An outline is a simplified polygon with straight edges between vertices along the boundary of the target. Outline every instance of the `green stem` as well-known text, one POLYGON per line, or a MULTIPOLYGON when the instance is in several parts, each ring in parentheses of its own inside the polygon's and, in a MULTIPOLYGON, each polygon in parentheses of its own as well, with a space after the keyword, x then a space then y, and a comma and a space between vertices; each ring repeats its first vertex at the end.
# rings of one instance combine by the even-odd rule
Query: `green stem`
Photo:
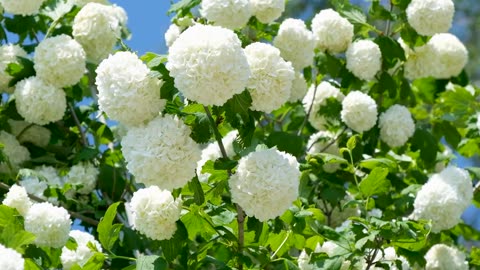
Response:
POLYGON ((51 35, 55 28, 58 24, 60 21, 61 17, 59 18, 54 21, 53 22, 48 29, 46 34, 45 35, 44 39, 46 39, 51 35))
POLYGON ((108 257, 113 260, 114 259, 120 259, 132 261, 136 261, 137 259, 135 258, 123 256, 119 256, 112 254, 108 257))
POLYGON ((271 256, 270 260, 271 259, 273 259, 279 251, 285 244, 289 237, 291 233, 290 229, 288 232, 287 230, 287 234, 285 238, 280 245, 271 256))

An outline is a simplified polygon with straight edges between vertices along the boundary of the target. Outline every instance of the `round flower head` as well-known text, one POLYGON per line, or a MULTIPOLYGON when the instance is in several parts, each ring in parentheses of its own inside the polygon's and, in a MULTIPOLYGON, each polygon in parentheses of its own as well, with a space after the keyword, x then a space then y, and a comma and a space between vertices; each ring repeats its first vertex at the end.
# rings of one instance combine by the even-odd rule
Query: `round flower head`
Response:
POLYGON ((244 27, 247 23, 252 15, 252 12, 250 4, 250 0, 203 0, 201 3, 200 14, 208 20, 212 22, 216 25, 231 29, 235 29, 244 27))
POLYGON ((23 270, 24 268, 24 260, 22 257, 22 255, 15 250, 10 248, 8 248, 0 244, 0 269, 5 270, 23 270))
POLYGON ((317 42, 317 47, 322 51, 327 51, 331 53, 337 53, 344 52, 352 41, 354 33, 354 27, 348 20, 342 17, 335 11, 331 9, 321 10, 318 14, 316 14, 312 21, 312 31, 317 42))
POLYGON ((151 187, 139 190, 134 193, 130 203, 130 207, 132 212, 133 224, 134 229, 154 240, 161 240, 170 239, 174 234, 177 228, 176 222, 180 217, 182 202, 180 198, 174 199, 172 195, 169 191, 160 189, 156 186, 151 186, 151 187))
POLYGON ((328 82, 323 81, 317 87, 316 92, 313 84, 308 91, 303 100, 304 109, 307 113, 312 105, 312 109, 308 119, 310 124, 317 130, 325 130, 329 121, 333 120, 319 114, 320 109, 327 104, 327 99, 333 98, 340 102, 344 100, 344 95, 340 91, 340 90, 328 82))
POLYGON ((107 114, 110 118, 118 121, 128 126, 133 126, 140 125, 153 119, 165 108, 166 101, 160 98, 160 88, 163 82, 151 76, 148 68, 134 53, 128 52, 117 52, 101 62, 96 71, 97 75, 96 80, 96 84, 98 88, 98 98, 99 108, 107 114))
POLYGON ((418 193, 414 203, 414 211, 411 217, 416 220, 423 219, 432 220, 432 232, 438 233, 443 230, 450 229, 460 222, 461 215, 470 204, 473 197, 473 190, 470 177, 465 170, 454 167, 448 167, 439 173, 432 175, 426 184, 424 184, 418 193))
POLYGON ((452 0, 412 0, 406 9, 408 22, 415 30, 419 34, 429 36, 439 33, 448 32, 452 24, 455 9, 454 8, 454 4, 452 0))
POLYGON ((431 66, 430 75, 438 79, 447 79, 459 75, 462 71, 468 61, 468 51, 459 39, 455 36, 448 33, 436 34, 428 41, 427 46, 431 58, 429 59, 430 63, 429 68, 431 66))
POLYGON ((7 44, 0 46, 0 92, 13 93, 14 88, 9 86, 10 81, 13 77, 6 72, 7 67, 11 63, 18 63, 17 57, 21 57, 26 58, 27 54, 20 45, 7 44))
POLYGON ((3 8, 5 12, 10 13, 16 15, 28 16, 29 15, 34 15, 38 13, 40 8, 45 1, 46 0, 0 0, 0 3, 3 8))
POLYGON ((41 126, 40 126, 23 121, 20 121, 9 119, 8 122, 11 128, 12 134, 18 137, 19 142, 23 143, 24 142, 28 142, 40 147, 44 147, 47 146, 50 140, 51 134, 50 130, 41 126))
POLYGON ((409 48, 404 42, 400 42, 406 54, 407 59, 404 65, 405 77, 410 80, 416 80, 414 79, 429 77, 431 72, 435 68, 432 63, 434 61, 432 58, 433 56, 430 49, 426 45, 418 47, 413 48, 409 48))
POLYGON ((71 222, 69 213, 63 208, 54 206, 47 202, 34 204, 29 210, 25 218, 25 230, 31 232, 36 236, 35 240, 35 244, 40 247, 47 247, 60 248, 64 246, 68 240, 71 222))
POLYGON ((377 44, 370 40, 360 40, 351 44, 348 48, 346 52, 346 64, 347 69, 353 73, 357 77, 363 80, 370 80, 374 79, 375 75, 381 70, 382 62, 382 57, 380 49, 377 44))
POLYGON ((355 131, 360 133, 366 131, 370 130, 376 123, 377 119, 377 105, 373 99, 369 96, 359 91, 351 91, 345 98, 342 103, 342 107, 341 116, 343 122, 350 128, 355 131))
POLYGON ((171 47, 176 40, 180 35, 182 31, 182 28, 179 26, 173 23, 172 23, 167 30, 164 35, 166 44, 167 47, 171 47))
POLYGON ((291 206, 293 201, 298 197, 299 178, 300 176, 299 165, 295 157, 289 154, 273 149, 268 149, 251 153, 247 156, 240 159, 236 173, 230 179, 229 184, 232 195, 232 201, 240 205, 248 216, 254 216, 261 221, 265 221, 269 219, 273 219, 281 215, 291 206))
POLYGON ((252 99, 252 110, 261 111, 268 113, 280 107, 289 100, 291 93, 291 89, 295 74, 292 65, 281 58, 279 50, 271 45, 257 42, 249 45, 245 48, 245 52, 252 73, 248 85, 252 99))
POLYGON ((16 84, 14 93, 16 106, 18 113, 28 122, 40 125, 43 125, 60 120, 62 119, 66 108, 66 97, 64 91, 61 89, 48 84, 37 77, 30 77, 21 81, 16 84))
POLYGON ((94 254, 95 252, 89 247, 89 243, 93 244, 97 250, 97 251, 102 252, 101 244, 89 233, 77 230, 73 230, 69 232, 69 236, 75 240, 77 246, 73 251, 66 247, 63 247, 60 259, 62 263, 63 269, 69 270, 77 263, 82 268, 94 254))
POLYGON ((314 56, 315 42, 312 32, 308 30, 303 20, 289 18, 281 23, 278 33, 273 42, 274 46, 280 50, 282 57, 286 60, 291 62, 295 70, 299 71, 308 66, 312 65, 314 56))
MULTIPOLYGON (((327 153, 333 155, 340 156, 339 146, 335 143, 331 144, 331 142, 335 139, 335 135, 329 131, 320 131, 320 132, 313 134, 309 139, 307 144, 308 154, 323 153, 327 153)), ((324 164, 323 167, 324 170, 329 173, 333 173, 341 167, 338 163, 332 163, 330 164, 324 164)))
POLYGON ((297 72, 296 71, 294 80, 292 81, 292 85, 290 97, 288 101, 291 102, 296 102, 300 100, 301 101, 304 97, 307 92, 308 86, 303 74, 299 72, 297 72))
POLYGON ((217 26, 200 25, 196 24, 183 32, 169 49, 168 61, 166 66, 175 81, 175 85, 183 94, 187 99, 195 101, 205 105, 214 105, 221 106, 234 95, 243 92, 247 84, 250 73, 250 69, 239 39, 233 31, 217 26))
POLYGON ((414 133, 415 131, 415 124, 412 118, 411 114, 407 108, 401 105, 394 105, 385 112, 381 114, 379 118, 380 136, 381 140, 388 144, 391 147, 396 147, 403 146, 414 133))
POLYGON ((426 264, 425 270, 448 270, 452 269, 461 270, 468 270, 469 268, 465 256, 461 251, 454 247, 450 247, 444 244, 437 244, 432 246, 425 256, 426 264))
POLYGON ((93 164, 89 163, 79 163, 79 164, 72 166, 70 170, 66 176, 66 182, 71 184, 74 186, 82 186, 77 191, 81 194, 88 194, 92 192, 95 188, 99 171, 93 164))
MULTIPOLYGON (((16 170, 22 163, 30 159, 30 154, 27 148, 23 146, 17 141, 16 137, 11 134, 4 131, 0 131, 0 143, 4 145, 2 150, 4 154, 8 157, 10 165, 13 167, 12 169, 16 170)), ((9 166, 4 162, 0 162, 0 172, 9 172, 10 170, 9 166)))
POLYGON ((10 207, 17 209, 18 212, 23 216, 25 216, 32 204, 31 200, 30 200, 26 191, 23 187, 16 185, 14 185, 10 187, 9 191, 6 196, 2 203, 3 204, 10 207))
POLYGON ((86 70, 86 57, 85 52, 80 44, 69 36, 63 34, 58 36, 48 38, 44 40, 36 47, 34 57, 34 66, 37 77, 41 79, 47 83, 59 88, 70 86, 79 82, 86 70))
POLYGON ((279 18, 285 9, 285 0, 250 0, 251 6, 252 4, 252 9, 253 13, 258 20, 259 21, 267 24, 272 22, 279 18))
POLYGON ((113 5, 113 6, 96 3, 88 3, 81 9, 75 17, 72 27, 73 30, 72 35, 84 48, 88 60, 94 63, 98 63, 109 55, 116 43, 118 39, 120 39, 123 26, 126 22, 127 19, 125 11, 120 7, 113 5))
POLYGON ((122 139, 122 150, 127 163, 128 170, 134 175, 137 182, 143 183, 147 186, 156 185, 163 189, 171 190, 182 187, 195 176, 195 170, 197 162, 201 156, 201 152, 198 146, 190 137, 191 130, 180 120, 169 115, 163 117, 157 117, 146 125, 129 129, 126 136, 122 139))

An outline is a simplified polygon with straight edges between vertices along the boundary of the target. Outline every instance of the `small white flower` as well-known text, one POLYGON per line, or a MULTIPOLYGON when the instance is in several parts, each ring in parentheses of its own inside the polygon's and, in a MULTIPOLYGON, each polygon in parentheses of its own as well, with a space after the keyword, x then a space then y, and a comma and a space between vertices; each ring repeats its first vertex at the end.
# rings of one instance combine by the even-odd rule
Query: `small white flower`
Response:
POLYGON ((203 0, 201 3, 200 14, 208 20, 212 22, 216 25, 231 29, 241 28, 245 26, 252 15, 250 0, 203 0))
POLYGON ((342 17, 335 11, 331 9, 321 10, 318 14, 316 14, 312 21, 312 31, 317 41, 317 47, 322 51, 327 51, 331 53, 337 53, 344 52, 352 41, 354 33, 354 27, 348 20, 342 17))
POLYGON ((5 270, 24 270, 24 260, 22 257, 22 255, 15 250, 10 248, 8 248, 0 244, 0 269, 5 270))
POLYGON ((274 21, 279 18, 285 9, 285 0, 250 0, 252 7, 253 13, 260 22, 268 24, 274 21))
POLYGON ((448 32, 452 24, 455 9, 454 8, 454 4, 452 0, 412 0, 406 10, 408 22, 420 35, 425 35, 430 36, 439 33, 448 32))
POLYGON ((387 143, 391 147, 398 147, 402 146, 407 142, 410 137, 412 137, 415 131, 415 124, 409 111, 406 107, 397 104, 392 106, 385 112, 381 114, 379 118, 380 136, 381 140, 387 143))
POLYGON ((34 15, 38 13, 40 8, 45 1, 46 0, 0 0, 0 3, 3 8, 5 12, 10 13, 16 15, 28 16, 29 15, 34 15))
POLYGON ((13 77, 6 72, 7 67, 11 63, 18 63, 17 57, 27 58, 27 53, 23 49, 23 48, 18 45, 8 44, 0 46, 0 92, 13 93, 14 88, 8 86, 10 81, 13 77))
POLYGON ((453 269, 458 270, 469 270, 468 263, 465 256, 461 251, 454 247, 450 247, 444 244, 437 244, 432 246, 425 256, 426 264, 426 270, 449 270, 453 269))
POLYGON ((353 73, 357 77, 363 80, 370 80, 374 79, 376 74, 381 70, 382 62, 382 57, 380 49, 377 44, 370 40, 360 40, 356 41, 349 46, 346 52, 346 65, 347 69, 353 73))
POLYGON ((88 245, 90 243, 94 245, 98 252, 103 252, 100 243, 89 233, 77 230, 73 230, 68 234, 76 241, 77 247, 73 250, 68 249, 67 247, 63 247, 60 259, 62 263, 63 269, 70 270, 76 263, 82 268, 94 254, 94 253, 88 245))
POLYGON ((327 124, 333 120, 318 113, 322 107, 327 104, 327 99, 333 98, 340 102, 344 100, 344 96, 337 87, 335 87, 330 83, 325 81, 320 83, 317 87, 315 93, 315 88, 313 84, 309 89, 303 100, 303 103, 305 112, 309 112, 310 106, 312 106, 311 112, 309 116, 309 122, 315 129, 320 130, 324 130, 327 128, 327 124))
POLYGON ((359 91, 351 91, 345 98, 342 103, 342 107, 341 116, 343 122, 350 128, 355 131, 360 133, 366 131, 370 130, 376 123, 377 119, 377 106, 374 100, 369 96, 359 91))
POLYGON ((81 194, 88 194, 92 192, 95 188, 99 171, 93 164, 89 163, 79 163, 79 164, 72 166, 70 170, 66 176, 66 182, 71 184, 74 186, 83 186, 76 191, 81 194))
POLYGON ((10 187, 9 191, 6 196, 2 203, 3 204, 10 207, 17 209, 18 212, 23 216, 25 216, 32 204, 31 200, 30 200, 26 191, 23 187, 16 185, 14 185, 10 187))

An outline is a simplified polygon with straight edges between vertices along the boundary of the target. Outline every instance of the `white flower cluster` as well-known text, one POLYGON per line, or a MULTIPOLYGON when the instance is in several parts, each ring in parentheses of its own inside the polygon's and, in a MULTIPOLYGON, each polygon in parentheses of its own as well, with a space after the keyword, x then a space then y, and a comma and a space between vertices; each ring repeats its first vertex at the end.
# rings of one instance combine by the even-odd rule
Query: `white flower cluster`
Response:
POLYGON ((255 151, 240 159, 236 173, 230 178, 229 185, 232 195, 232 201, 240 205, 248 216, 254 216, 261 221, 275 218, 281 215, 291 206, 293 201, 298 197, 299 178, 300 176, 299 165, 295 157, 289 154, 273 149, 255 151))
POLYGON ((16 250, 9 248, 6 247, 1 244, 0 245, 0 269, 5 270, 24 270, 24 260, 21 255, 21 254, 16 251, 16 250))
MULTIPOLYGON (((2 150, 4 154, 8 157, 10 164, 13 168, 15 170, 24 162, 30 159, 30 154, 27 148, 23 146, 17 141, 16 137, 11 134, 4 131, 0 131, 0 143, 4 145, 4 147, 2 150)), ((10 170, 9 166, 5 163, 0 163, 0 172, 9 172, 10 170)))
POLYGON ((286 60, 291 62, 295 70, 299 71, 308 66, 312 65, 314 56, 315 42, 312 32, 308 30, 303 20, 290 18, 283 21, 278 31, 277 35, 273 41, 273 45, 279 49, 282 57, 286 60))
POLYGON ((200 14, 208 20, 212 22, 216 25, 231 29, 241 28, 246 25, 252 15, 250 0, 203 0, 201 3, 200 14))
POLYGON ((294 70, 290 62, 287 62, 281 58, 279 50, 271 45, 263 43, 257 42, 249 45, 245 48, 245 52, 252 73, 247 86, 250 92, 252 99, 251 109, 268 113, 280 107, 289 100, 291 93, 291 89, 295 74, 294 70))
POLYGON ((465 256, 461 251, 454 247, 450 247, 444 244, 436 244, 430 248, 425 256, 426 264, 426 270, 448 270, 452 269, 459 270, 469 270, 468 263, 465 256))
POLYGON ((412 0, 406 10, 408 22, 415 30, 419 34, 429 36, 439 33, 448 32, 451 26, 455 10, 453 0, 412 0))
POLYGON ((3 8, 5 12, 10 13, 16 15, 20 15, 24 16, 33 15, 38 13, 40 8, 45 1, 46 0, 0 0, 0 3, 3 8))
POLYGON ((23 48, 18 45, 8 44, 0 46, 0 92, 13 93, 14 88, 8 86, 10 81, 13 77, 6 72, 6 69, 10 63, 18 63, 17 57, 22 57, 26 58, 27 54, 23 48))
POLYGON ((376 124, 377 118, 377 105, 373 99, 370 96, 359 91, 351 91, 345 98, 342 103, 341 119, 348 127, 355 131, 360 133, 366 131, 370 130, 376 124))
POLYGON ((183 29, 179 26, 174 23, 172 23, 167 30, 164 35, 165 40, 166 44, 167 47, 171 47, 176 40, 177 40, 181 33, 183 29))
POLYGON ((18 212, 24 217, 32 205, 32 203, 28 196, 27 191, 23 187, 16 185, 14 185, 10 187, 10 188, 2 203, 3 204, 10 207, 17 209, 18 212))
POLYGON ((20 182, 20 185, 25 188, 28 193, 36 196, 43 199, 48 200, 53 203, 57 202, 56 198, 46 198, 44 195, 44 191, 50 186, 56 188, 62 188, 64 184, 63 179, 59 176, 57 171, 54 167, 48 166, 43 165, 43 166, 35 168, 35 172, 37 176, 33 175, 28 177, 23 178, 20 182))
POLYGON ((110 118, 118 121, 128 126, 137 126, 149 121, 156 117, 165 107, 166 101, 160 98, 160 87, 164 82, 149 75, 150 71, 146 65, 133 53, 129 52, 117 52, 101 62, 96 70, 97 76, 95 82, 98 88, 98 101, 100 110, 104 111, 110 118))
POLYGON ((317 47, 322 51, 327 51, 331 53, 339 53, 344 52, 352 41, 354 34, 354 27, 348 20, 342 17, 335 11, 331 9, 321 10, 318 14, 316 14, 312 21, 312 31, 317 42, 317 47), (331 30, 335 28, 335 32, 331 30))
POLYGON ((335 87, 331 83, 323 81, 316 87, 316 92, 313 84, 308 91, 303 100, 304 108, 307 113, 311 105, 312 109, 308 119, 310 124, 317 130, 325 130, 329 121, 331 120, 319 114, 320 109, 327 104, 327 99, 333 98, 340 102, 344 100, 344 96, 339 89, 335 87))
POLYGON ((16 84, 14 93, 16 106, 18 113, 28 122, 43 125, 63 119, 62 118, 66 108, 66 97, 65 92, 61 89, 48 84, 37 77, 30 77, 21 81, 16 84))
POLYGON ((20 121, 9 119, 8 122, 11 128, 12 134, 16 136, 21 143, 28 142, 40 147, 46 147, 50 141, 51 136, 51 132, 46 128, 33 124, 24 121, 20 121))
POLYGON ((158 240, 170 239, 174 234, 177 228, 176 222, 180 217, 182 202, 180 198, 174 199, 172 195, 169 191, 160 189, 156 186, 151 186, 151 187, 139 190, 134 193, 130 203, 131 211, 132 209, 133 225, 134 228, 151 239, 158 240))
POLYGON ((285 0, 250 0, 252 11, 255 16, 260 22, 268 24, 274 21, 279 18, 285 9, 285 0))
POLYGON ((99 171, 93 164, 89 163, 79 163, 79 164, 72 166, 69 171, 65 178, 66 182, 71 184, 74 186, 81 186, 81 188, 77 189, 77 192, 81 194, 88 194, 92 192, 95 188, 99 171))
POLYGON ((403 146, 414 133, 415 131, 415 124, 412 118, 412 116, 408 109, 404 106, 396 104, 392 106, 386 111, 380 115, 379 120, 380 136, 381 140, 388 144, 391 147, 398 147, 403 146))
POLYGON ((39 203, 35 204, 30 208, 25 217, 25 230, 32 233, 36 236, 35 240, 35 244, 40 247, 47 247, 60 248, 64 246, 68 240, 69 236, 71 222, 69 213, 63 208, 54 206, 47 202, 43 203, 39 203))
POLYGON ((363 80, 370 80, 374 79, 376 74, 381 70, 382 62, 382 57, 380 49, 377 44, 370 40, 360 40, 352 43, 348 48, 346 52, 346 65, 347 69, 353 73, 357 77, 363 80))
POLYGON ((115 45, 117 41, 121 36, 121 31, 127 20, 127 16, 124 10, 120 7, 114 5, 112 6, 92 2, 85 5, 78 13, 75 17, 72 27, 73 31, 72 34, 76 41, 80 43, 85 51, 88 60, 94 63, 98 63, 103 59, 107 57, 115 45))
MULTIPOLYGON (((406 258, 402 256, 397 256, 396 252, 394 248, 395 247, 388 247, 377 253, 377 256, 376 256, 374 261, 380 262, 384 264, 388 265, 388 269, 395 270, 408 270, 412 269, 406 258), (401 266, 402 267, 398 268, 396 262, 397 260, 401 262, 401 266)), ((375 270, 381 270, 385 268, 381 267, 372 267, 374 268, 369 268, 375 270)), ((362 260, 363 265, 363 269, 367 269, 367 265, 364 260, 363 262, 362 260)))
MULTIPOLYGON (((313 252, 314 253, 326 253, 329 257, 333 257, 339 254, 347 254, 349 251, 339 246, 332 241, 325 241, 322 245, 318 244, 313 252)), ((316 265, 310 263, 311 257, 303 249, 297 260, 299 269, 304 270, 311 270, 318 269, 316 265)), ((339 270, 346 270, 350 269, 351 263, 349 260, 344 260, 339 270)), ((357 269, 357 267, 352 269, 357 269)))
POLYGON ((85 52, 80 44, 69 36, 63 34, 45 39, 36 47, 34 57, 33 57, 36 74, 38 78, 51 85, 60 88, 70 86, 79 82, 86 70, 86 57, 85 52))
POLYGON ((143 183, 147 186, 156 185, 163 189, 172 190, 183 186, 195 176, 195 170, 197 162, 201 157, 201 152, 198 146, 190 137, 191 130, 180 120, 169 115, 163 117, 157 117, 146 125, 129 129, 126 136, 122 139, 122 151, 127 162, 127 168, 135 177, 137 183, 143 183))
POLYGON ((73 230, 69 232, 69 236, 75 240, 77 247, 73 250, 68 249, 67 247, 63 247, 60 259, 62 263, 63 269, 70 270, 76 263, 82 268, 95 253, 88 246, 89 243, 93 244, 97 250, 97 251, 102 252, 101 244, 89 233, 77 230, 73 230))
MULTIPOLYGON (((323 153, 327 153, 333 155, 340 156, 339 147, 335 141, 332 145, 331 143, 335 138, 335 134, 329 131, 320 131, 310 136, 307 144, 308 154, 323 153)), ((324 164, 323 169, 328 173, 333 173, 339 169, 340 165, 337 163, 332 163, 328 164, 324 164)))
POLYGON ((290 102, 294 102, 301 101, 304 97, 307 92, 308 88, 308 85, 304 77, 303 73, 297 72, 295 72, 295 76, 293 82, 292 80, 292 85, 290 97, 288 101, 290 102))
POLYGON ((467 171, 453 166, 450 166, 439 173, 431 176, 426 184, 425 183, 417 194, 414 203, 414 211, 411 216, 414 220, 423 219, 432 220, 432 232, 438 233, 443 230, 450 229, 460 222, 461 215, 470 204, 473 197, 473 191, 471 179, 467 171))
POLYGON ((168 62, 166 66, 175 81, 175 85, 178 89, 188 99, 207 105, 222 105, 234 95, 243 92, 247 84, 250 74, 250 69, 239 39, 233 31, 217 26, 200 25, 196 24, 183 32, 169 49, 168 62))

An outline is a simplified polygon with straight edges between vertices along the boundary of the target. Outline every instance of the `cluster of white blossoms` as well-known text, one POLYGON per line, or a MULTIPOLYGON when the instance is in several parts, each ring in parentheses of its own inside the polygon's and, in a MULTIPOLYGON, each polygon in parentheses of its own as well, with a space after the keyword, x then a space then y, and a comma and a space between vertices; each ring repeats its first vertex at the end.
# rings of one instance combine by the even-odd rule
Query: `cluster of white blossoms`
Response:
POLYGON ((325 130, 329 121, 331 120, 319 114, 320 109, 327 104, 327 99, 333 98, 340 102, 343 102, 345 96, 343 94, 339 89, 328 82, 325 81, 320 83, 317 87, 315 93, 315 88, 313 84, 309 89, 303 100, 303 104, 305 110, 307 113, 311 105, 312 109, 308 121, 315 129, 320 130, 325 130))
POLYGON ((25 16, 37 14, 45 0, 0 0, 0 3, 3 8, 5 12, 10 13, 16 15, 20 15, 25 16))
POLYGON ((167 115, 164 117, 157 117, 146 125, 129 129, 122 141, 122 151, 127 162, 127 168, 135 177, 136 182, 143 183, 147 186, 156 185, 163 189, 172 190, 183 186, 195 176, 195 169, 197 165, 197 161, 201 159, 201 152, 199 146, 190 138, 191 129, 176 117, 167 115))
POLYGON ((70 86, 79 82, 86 70, 86 57, 85 52, 80 44, 69 36, 64 34, 58 36, 50 37, 41 41, 35 50, 35 53, 33 58, 35 71, 38 78, 51 85, 60 88, 70 86))
POLYGON ((79 163, 79 164, 72 166, 69 171, 65 178, 66 182, 71 184, 74 186, 81 186, 81 188, 77 189, 77 192, 81 194, 88 194, 92 192, 95 188, 99 171, 93 164, 89 163, 79 163))
POLYGON ((234 95, 243 92, 250 76, 250 69, 239 39, 235 33, 228 29, 217 26, 201 25, 197 24, 189 28, 183 32, 169 49, 168 61, 166 66, 174 80, 176 88, 188 99, 207 105, 214 105, 221 106, 234 95))
POLYGON ((386 111, 380 115, 379 120, 380 135, 380 139, 386 143, 391 147, 398 147, 403 146, 414 133, 415 131, 415 124, 412 118, 412 116, 408 109, 404 106, 396 104, 392 106, 386 111))
POLYGON ((316 14, 312 21, 312 31, 317 42, 316 46, 322 51, 326 51, 332 53, 340 53, 346 50, 352 41, 354 34, 354 27, 350 22, 335 11, 331 9, 321 10, 318 14, 316 14), (332 29, 336 29, 333 32, 332 29))
MULTIPOLYGON (((307 144, 308 154, 323 153, 327 153, 333 155, 340 156, 339 148, 336 142, 332 143, 335 138, 335 134, 329 131, 320 131, 310 136, 307 144)), ((333 173, 339 169, 340 165, 336 163, 323 164, 323 169, 328 173, 333 173)))
POLYGON ((426 264, 425 270, 449 270, 453 269, 458 270, 469 270, 468 262, 466 261, 465 254, 456 248, 454 247, 450 247, 444 244, 436 244, 430 248, 425 256, 426 264))
POLYGON ((25 216, 32 205, 32 201, 29 198, 27 192, 24 187, 18 186, 19 185, 14 185, 10 187, 10 188, 2 203, 3 204, 10 207, 14 208, 23 216, 25 216))
POLYGON ((298 196, 299 179, 300 177, 299 165, 295 157, 289 154, 273 149, 255 151, 240 159, 238 167, 236 172, 229 181, 229 185, 232 195, 232 201, 240 205, 248 216, 255 216, 258 220, 263 221, 275 218, 281 215, 291 206, 293 202, 298 196))
MULTIPOLYGON (((401 256, 397 256, 396 252, 394 247, 388 247, 378 252, 374 260, 388 266, 389 268, 387 269, 396 270, 410 270, 412 269, 408 261, 405 257, 401 256), (400 261, 401 265, 400 267, 397 267, 397 261, 400 261)), ((361 264, 363 264, 362 269, 366 269, 367 265, 363 258, 361 264)), ((385 268, 381 267, 373 267, 369 269, 378 270, 382 270, 385 268)))
POLYGON ((77 244, 76 248, 72 250, 66 247, 62 247, 62 252, 60 258, 62 263, 63 269, 69 270, 76 264, 82 268, 94 254, 94 253, 88 245, 90 243, 94 245, 98 252, 103 252, 100 243, 89 233, 77 230, 73 230, 69 232, 69 237, 73 238, 77 244))
POLYGON ((286 62, 280 55, 280 51, 271 45, 264 43, 257 42, 249 45, 245 48, 245 52, 251 71, 251 76, 247 86, 251 95, 252 99, 251 109, 268 113, 280 107, 290 99, 292 85, 295 75, 294 70, 290 62, 286 62))
POLYGON ((348 48, 346 52, 346 65, 347 69, 353 73, 357 77, 363 80, 370 80, 374 79, 376 74, 381 70, 382 64, 382 57, 380 49, 377 44, 370 40, 360 40, 352 43, 348 48))
POLYGON ((14 91, 16 107, 18 112, 27 122, 43 125, 60 120, 62 119, 66 108, 66 97, 65 92, 61 89, 48 84, 37 77, 29 77, 17 83, 14 91))
POLYGON ((406 10, 408 23, 413 27, 418 34, 429 36, 439 33, 447 32, 451 26, 455 10, 453 0, 412 0, 406 10))
POLYGON ((26 58, 27 54, 23 48, 18 45, 8 44, 0 46, 0 92, 13 93, 14 88, 9 86, 10 81, 13 77, 6 72, 6 69, 10 63, 18 63, 17 57, 22 57, 26 58))
POLYGON ((165 107, 166 101, 160 98, 160 88, 163 82, 151 76, 149 68, 138 58, 136 54, 129 52, 117 52, 101 62, 96 70, 97 76, 95 82, 98 88, 98 102, 100 110, 104 111, 111 119, 116 120, 128 126, 133 126, 140 125, 149 121, 156 117, 165 107))
POLYGON ((285 0, 249 0, 251 5, 252 11, 255 16, 260 22, 269 24, 279 18, 285 9, 285 0))
POLYGON ((51 135, 50 130, 44 127, 37 125, 28 123, 28 122, 9 119, 8 123, 10 126, 12 135, 15 135, 20 143, 28 142, 40 147, 46 147, 50 141, 51 135))
POLYGON ((59 176, 58 172, 54 167, 42 165, 42 166, 34 168, 34 172, 35 174, 25 177, 20 181, 20 185, 25 188, 28 193, 34 195, 39 198, 47 200, 53 203, 57 203, 57 198, 49 198, 45 197, 44 192, 49 186, 55 188, 62 188, 64 185, 64 180, 59 176))
POLYGON ((252 11, 250 3, 250 0, 202 0, 200 8, 200 14, 208 20, 212 22, 216 25, 231 29, 233 30, 244 27, 247 23, 252 15, 252 11))
POLYGON ((414 220, 424 219, 432 221, 432 232, 438 233, 443 230, 450 229, 460 222, 461 215, 470 204, 473 197, 473 191, 471 179, 467 171, 453 166, 450 166, 439 173, 431 176, 428 181, 418 192, 414 202, 414 211, 411 216, 414 220))
POLYGON ((134 228, 151 239, 160 240, 170 239, 174 234, 177 228, 176 222, 180 217, 182 202, 180 198, 175 199, 169 191, 160 189, 156 186, 151 186, 151 187, 138 190, 134 193, 129 205, 132 212, 133 219, 132 224, 134 228))
MULTIPOLYGON (((332 257, 336 256, 340 254, 347 254, 350 252, 344 248, 339 246, 332 241, 325 241, 322 245, 318 244, 313 252, 314 253, 324 253, 328 255, 328 257, 332 257)), ((317 269, 317 266, 311 263, 310 264, 311 257, 303 249, 297 260, 298 264, 300 270, 312 270, 317 269)), ((344 260, 340 266, 339 270, 346 270, 351 269, 351 262, 348 260, 344 260)), ((359 269, 358 264, 354 265, 355 269, 359 269)))
POLYGON ((303 73, 299 72, 295 72, 295 76, 293 82, 292 80, 292 84, 290 96, 288 100, 290 102, 294 102, 301 101, 307 92, 308 88, 308 85, 306 80, 304 77, 303 73))
POLYGON ((105 5, 98 3, 88 3, 81 9, 75 17, 72 27, 73 31, 72 34, 76 41, 80 43, 85 51, 87 59, 93 63, 97 63, 108 56, 117 42, 121 37, 122 28, 127 23, 127 16, 123 8, 116 6, 105 5))
POLYGON ((181 33, 183 29, 181 27, 174 23, 172 23, 167 30, 164 35, 165 41, 167 47, 171 47, 176 40, 177 40, 181 33))
POLYGON ((292 19, 290 18, 283 21, 279 28, 277 36, 273 39, 273 45, 279 49, 282 57, 286 60, 291 62, 295 70, 299 71, 308 66, 312 65, 314 56, 315 42, 312 32, 307 29, 305 22, 299 19, 292 19))
MULTIPOLYGON (((11 134, 4 131, 0 131, 0 142, 3 146, 2 152, 8 157, 10 164, 13 168, 12 169, 16 170, 22 163, 30 159, 30 154, 27 148, 21 145, 14 135, 11 134)), ((6 172, 11 171, 9 167, 6 163, 0 162, 0 172, 6 172)))
POLYGON ((370 130, 376 124, 377 120, 377 105, 373 99, 370 96, 359 91, 351 91, 345 98, 342 103, 341 119, 348 127, 355 131, 360 133, 366 131, 370 130))
POLYGON ((22 255, 15 250, 10 248, 8 248, 0 244, 0 269, 5 270, 24 270, 24 265, 25 261, 22 257, 22 255))
POLYGON ((69 213, 64 208, 55 206, 47 202, 35 204, 30 208, 25 217, 25 230, 31 232, 36 236, 35 240, 35 244, 40 247, 47 247, 60 248, 64 246, 68 240, 69 236, 71 222, 69 213))

